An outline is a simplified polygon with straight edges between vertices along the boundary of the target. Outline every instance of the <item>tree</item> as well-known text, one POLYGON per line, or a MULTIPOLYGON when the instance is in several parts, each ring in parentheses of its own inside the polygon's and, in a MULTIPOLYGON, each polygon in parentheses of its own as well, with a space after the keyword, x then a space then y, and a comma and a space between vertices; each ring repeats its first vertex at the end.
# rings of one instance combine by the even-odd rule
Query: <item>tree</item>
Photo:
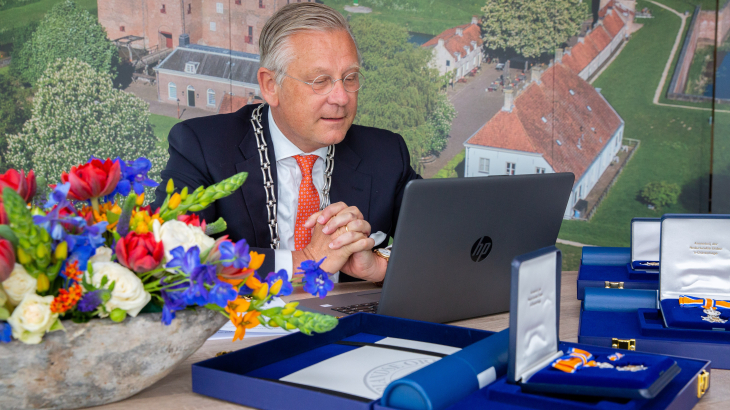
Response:
POLYGON ((570 37, 579 33, 581 24, 589 17, 589 2, 581 0, 487 0, 485 6, 481 8, 483 15, 481 22, 483 43, 487 49, 504 50, 512 49, 525 58, 534 58, 557 47, 566 42, 570 37))
POLYGON ((115 75, 118 62, 118 50, 107 38, 106 32, 95 16, 90 15, 88 11, 77 8, 76 4, 70 0, 63 0, 52 8, 46 15, 28 41, 24 44, 17 57, 13 57, 12 64, 17 64, 21 70, 23 80, 35 85, 38 79, 44 72, 48 65, 59 59, 73 58, 86 63, 101 73, 115 75))
POLYGON ((33 103, 32 117, 24 125, 20 133, 8 136, 8 149, 7 160, 12 167, 19 169, 34 169, 37 175, 44 177, 50 183, 60 180, 61 173, 69 170, 71 166, 87 162, 91 156, 129 160, 144 156, 153 162, 151 177, 159 179, 159 173, 166 163, 167 154, 157 146, 157 141, 149 121, 148 104, 135 96, 114 88, 109 74, 100 73, 84 62, 72 59, 53 62, 37 83, 37 91, 33 103))
POLYGON ((644 201, 659 208, 677 203, 678 198, 681 192, 679 185, 675 183, 667 183, 665 180, 660 182, 649 182, 641 191, 641 196, 644 201))
POLYGON ((444 95, 440 94, 440 82, 438 72, 428 66, 433 56, 430 51, 416 46, 408 42, 408 32, 404 27, 391 23, 381 22, 369 17, 361 17, 351 21, 351 27, 363 58, 362 71, 365 77, 365 83, 359 95, 358 114, 356 120, 357 124, 387 129, 402 135, 407 143, 411 157, 411 165, 420 171, 420 158, 433 150, 438 151, 443 149, 455 112, 452 105, 444 95))
POLYGON ((6 171, 6 164, 5 157, 7 150, 7 141, 6 136, 20 131, 24 122, 30 117, 30 103, 29 101, 30 91, 18 84, 16 79, 6 74, 0 74, 0 174, 6 171))

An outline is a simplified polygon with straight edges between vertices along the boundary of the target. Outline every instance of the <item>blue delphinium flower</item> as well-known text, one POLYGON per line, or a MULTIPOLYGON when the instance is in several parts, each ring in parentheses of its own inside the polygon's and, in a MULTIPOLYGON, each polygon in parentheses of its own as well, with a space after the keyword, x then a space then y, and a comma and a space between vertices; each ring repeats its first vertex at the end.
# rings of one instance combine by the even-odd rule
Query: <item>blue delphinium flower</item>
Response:
POLYGON ((10 343, 12 341, 11 337, 12 333, 12 330, 10 324, 6 322, 0 322, 0 342, 6 343, 10 343))
POLYGON ((175 317, 175 312, 181 310, 185 309, 186 305, 182 290, 186 289, 190 284, 186 282, 187 283, 182 283, 161 291, 161 294, 164 302, 162 314, 162 322, 168 326, 175 317))
POLYGON ((321 269, 319 267, 325 258, 324 258, 317 262, 310 260, 302 262, 299 268, 304 274, 303 282, 304 284, 303 289, 309 293, 315 296, 319 295, 320 299, 326 297, 327 292, 331 291, 334 286, 333 282, 329 279, 329 274, 321 269))
POLYGON ((182 292, 182 297, 186 305, 193 305, 204 306, 208 303, 209 293, 202 282, 195 283, 191 282, 190 286, 182 292))
POLYGON ((193 275, 197 267, 201 265, 200 258, 200 249, 196 246, 192 246, 186 251, 182 246, 178 246, 170 251, 171 256, 174 257, 165 265, 169 268, 174 267, 180 267, 182 271, 188 275, 193 275))
POLYGON ((227 306, 228 302, 237 299, 238 293, 231 284, 220 281, 213 287, 209 292, 208 297, 208 302, 219 306, 224 308, 227 306))
POLYGON ((238 269, 243 269, 249 266, 250 260, 249 247, 244 238, 234 244, 227 241, 222 242, 219 246, 219 251, 221 255, 221 264, 226 267, 233 266, 238 269))
POLYGON ((77 309, 81 312, 91 312, 97 309, 102 302, 102 293, 106 290, 102 289, 92 291, 85 294, 79 301, 77 305, 77 309))
POLYGON ((216 267, 213 265, 207 265, 203 264, 196 267, 190 277, 193 282, 199 282, 205 284, 214 284, 218 282, 216 271, 216 267))
POLYGON ((282 283, 281 287, 279 291, 275 296, 286 296, 291 294, 293 290, 293 287, 289 280, 288 273, 283 268, 277 272, 271 272, 267 275, 266 280, 269 286, 270 290, 274 284, 277 280, 281 279, 282 283))
POLYGON ((160 184, 146 176, 152 167, 151 161, 143 157, 141 157, 133 161, 120 161, 121 166, 122 180, 128 181, 135 193, 140 196, 144 191, 145 187, 156 187, 160 184))

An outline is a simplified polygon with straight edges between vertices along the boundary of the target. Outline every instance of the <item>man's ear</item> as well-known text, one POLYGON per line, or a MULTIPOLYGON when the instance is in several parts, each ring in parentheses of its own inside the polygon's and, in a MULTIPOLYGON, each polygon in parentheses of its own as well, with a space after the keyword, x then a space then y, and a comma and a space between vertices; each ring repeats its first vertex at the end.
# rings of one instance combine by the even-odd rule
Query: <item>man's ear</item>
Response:
POLYGON ((257 78, 262 98, 272 107, 277 107, 279 104, 279 88, 275 80, 275 73, 267 68, 260 67, 257 73, 257 78))

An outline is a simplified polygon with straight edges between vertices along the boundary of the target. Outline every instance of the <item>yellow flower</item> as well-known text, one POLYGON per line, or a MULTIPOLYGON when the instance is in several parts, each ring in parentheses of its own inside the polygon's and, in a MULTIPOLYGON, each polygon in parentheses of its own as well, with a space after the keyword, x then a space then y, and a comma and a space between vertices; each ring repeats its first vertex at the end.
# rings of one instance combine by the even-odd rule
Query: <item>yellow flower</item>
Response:
POLYGON ((282 310, 282 315, 289 315, 295 312, 297 305, 298 307, 299 302, 291 302, 286 304, 282 310))
POLYGON ((252 292, 252 296, 257 299, 261 300, 265 299, 268 295, 269 291, 269 287, 268 283, 263 282, 260 287, 252 292))
POLYGON ((136 202, 135 202, 137 206, 142 206, 142 205, 144 202, 145 195, 143 191, 138 197, 137 195, 136 202))
POLYGON ((257 253, 258 252, 251 251, 250 254, 250 261, 247 268, 249 270, 257 270, 260 268, 264 261, 265 256, 266 255, 257 253))
POLYGON ((173 194, 169 202, 168 203, 168 208, 172 210, 176 209, 180 204, 182 199, 179 193, 174 193, 176 194, 173 194))
POLYGON ((280 277, 272 286, 271 284, 270 292, 275 295, 278 295, 280 291, 283 284, 283 282, 281 278, 280 277))
POLYGON ((36 288, 38 292, 44 292, 48 290, 50 285, 49 279, 46 274, 42 273, 40 273, 37 278, 36 288))
POLYGON ((174 183, 172 178, 170 178, 167 183, 166 187, 166 191, 169 195, 170 194, 174 191, 174 183))
POLYGON ((56 247, 55 252, 55 256, 56 260, 65 260, 68 256, 68 245, 66 241, 61 241, 56 247))

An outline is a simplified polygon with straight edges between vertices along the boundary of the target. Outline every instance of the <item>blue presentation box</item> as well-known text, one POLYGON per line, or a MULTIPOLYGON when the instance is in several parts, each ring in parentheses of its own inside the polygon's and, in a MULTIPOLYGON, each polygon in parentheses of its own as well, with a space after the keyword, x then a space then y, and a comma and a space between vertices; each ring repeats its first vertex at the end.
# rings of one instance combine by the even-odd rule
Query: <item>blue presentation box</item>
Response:
MULTIPOLYGON (((712 361, 712 368, 730 369, 730 332, 671 328, 665 328, 660 309, 639 309, 632 311, 623 311, 591 310, 581 309, 578 336, 579 343, 605 347, 617 346, 621 348, 651 353, 689 357, 712 361)), ((616 299, 616 303, 621 304, 620 299, 616 299)))
POLYGON ((654 273, 630 270, 631 260, 631 248, 584 247, 578 274, 577 287, 577 296, 579 300, 583 300, 585 295, 585 288, 589 287, 594 288, 644 289, 658 290, 659 286, 659 275, 654 273))
MULTIPOLYGON (((508 383, 505 376, 448 408, 448 410, 489 409, 538 409, 585 410, 589 409, 608 410, 656 410, 670 408, 680 410, 694 408, 709 387, 711 366, 708 361, 676 357, 672 357, 681 369, 680 373, 652 400, 636 399, 604 398, 581 396, 554 395, 539 393, 526 393, 517 385, 508 383)), ((560 343, 560 349, 565 350, 570 347, 587 349, 598 354, 616 351, 613 349, 604 349, 572 343, 560 343)), ((398 410, 375 403, 373 410, 398 410)))
POLYGON ((376 401, 279 381, 280 378, 317 363, 358 347, 346 346, 334 343, 348 339, 357 338, 361 340, 392 337, 439 344, 462 348, 490 336, 492 332, 363 313, 341 318, 337 327, 329 332, 310 336, 300 333, 295 333, 192 365, 193 392, 200 394, 252 407, 266 409, 337 409, 370 410, 376 401))

